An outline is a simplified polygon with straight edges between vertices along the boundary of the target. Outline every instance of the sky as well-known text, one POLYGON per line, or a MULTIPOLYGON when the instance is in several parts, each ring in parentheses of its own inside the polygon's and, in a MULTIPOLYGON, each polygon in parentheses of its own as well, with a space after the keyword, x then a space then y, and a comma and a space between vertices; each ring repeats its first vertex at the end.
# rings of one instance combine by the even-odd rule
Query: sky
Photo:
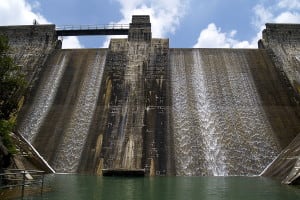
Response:
MULTIPOLYGON (((127 24, 131 22, 131 15, 150 15, 152 30, 152 36, 156 38, 169 38, 170 48, 257 48, 257 42, 261 37, 261 32, 265 27, 265 23, 300 23, 300 0, 83 0, 0 0, 0 26, 9 25, 31 25, 35 19, 40 24, 55 24, 57 27, 65 25, 91 25, 114 24, 127 24)), ((102 48, 108 46, 110 37, 104 36, 83 36, 79 37, 63 37, 63 48, 102 48)))

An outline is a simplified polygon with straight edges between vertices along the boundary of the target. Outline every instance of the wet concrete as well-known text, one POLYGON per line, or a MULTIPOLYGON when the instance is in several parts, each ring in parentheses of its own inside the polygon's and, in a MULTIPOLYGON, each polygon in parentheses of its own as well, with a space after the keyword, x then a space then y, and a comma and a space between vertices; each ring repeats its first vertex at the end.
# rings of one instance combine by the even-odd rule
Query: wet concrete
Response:
POLYGON ((84 172, 92 172, 101 174, 101 169, 105 168, 146 169, 149 174, 151 170, 156 174, 167 174, 167 160, 168 162, 166 140, 168 127, 166 110, 167 100, 167 82, 168 44, 168 40, 159 39, 148 42, 127 42, 127 40, 112 40, 108 54, 101 87, 101 97, 98 101, 96 114, 87 140, 87 144, 92 149, 86 149, 85 153, 88 157, 82 157, 79 171, 84 172))

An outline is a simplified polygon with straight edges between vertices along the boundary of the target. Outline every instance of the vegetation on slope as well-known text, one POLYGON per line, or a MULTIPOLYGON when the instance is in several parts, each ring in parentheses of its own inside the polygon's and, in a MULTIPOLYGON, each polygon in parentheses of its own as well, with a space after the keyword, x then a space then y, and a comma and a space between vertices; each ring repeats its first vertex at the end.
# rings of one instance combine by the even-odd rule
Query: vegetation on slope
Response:
POLYGON ((23 74, 19 66, 15 65, 12 58, 8 55, 9 48, 8 39, 5 37, 0 35, 0 143, 5 146, 9 154, 14 154, 16 151, 15 146, 12 141, 10 134, 13 130, 15 122, 16 115, 19 105, 18 105, 23 92, 26 86, 25 79, 23 74))

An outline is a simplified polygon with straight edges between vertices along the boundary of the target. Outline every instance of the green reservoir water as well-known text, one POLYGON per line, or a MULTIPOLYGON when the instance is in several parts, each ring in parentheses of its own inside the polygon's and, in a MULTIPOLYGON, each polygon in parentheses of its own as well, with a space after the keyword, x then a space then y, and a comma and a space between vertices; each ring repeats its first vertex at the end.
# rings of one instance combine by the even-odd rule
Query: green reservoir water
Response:
POLYGON ((260 177, 156 177, 134 178, 106 177, 75 175, 53 175, 47 178, 47 186, 51 187, 53 191, 44 193, 43 196, 28 196, 23 199, 38 200, 42 199, 45 200, 195 200, 266 200, 300 200, 300 188, 290 186, 282 185, 274 180, 260 177))

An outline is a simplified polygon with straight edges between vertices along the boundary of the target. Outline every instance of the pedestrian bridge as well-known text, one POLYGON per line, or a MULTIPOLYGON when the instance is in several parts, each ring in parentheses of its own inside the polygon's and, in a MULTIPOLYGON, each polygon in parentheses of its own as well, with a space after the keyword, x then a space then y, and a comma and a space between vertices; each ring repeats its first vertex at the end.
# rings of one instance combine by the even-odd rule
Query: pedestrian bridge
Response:
POLYGON ((56 27, 56 32, 57 36, 73 36, 92 35, 128 35, 129 28, 129 24, 108 24, 106 25, 67 25, 59 27, 56 27))

